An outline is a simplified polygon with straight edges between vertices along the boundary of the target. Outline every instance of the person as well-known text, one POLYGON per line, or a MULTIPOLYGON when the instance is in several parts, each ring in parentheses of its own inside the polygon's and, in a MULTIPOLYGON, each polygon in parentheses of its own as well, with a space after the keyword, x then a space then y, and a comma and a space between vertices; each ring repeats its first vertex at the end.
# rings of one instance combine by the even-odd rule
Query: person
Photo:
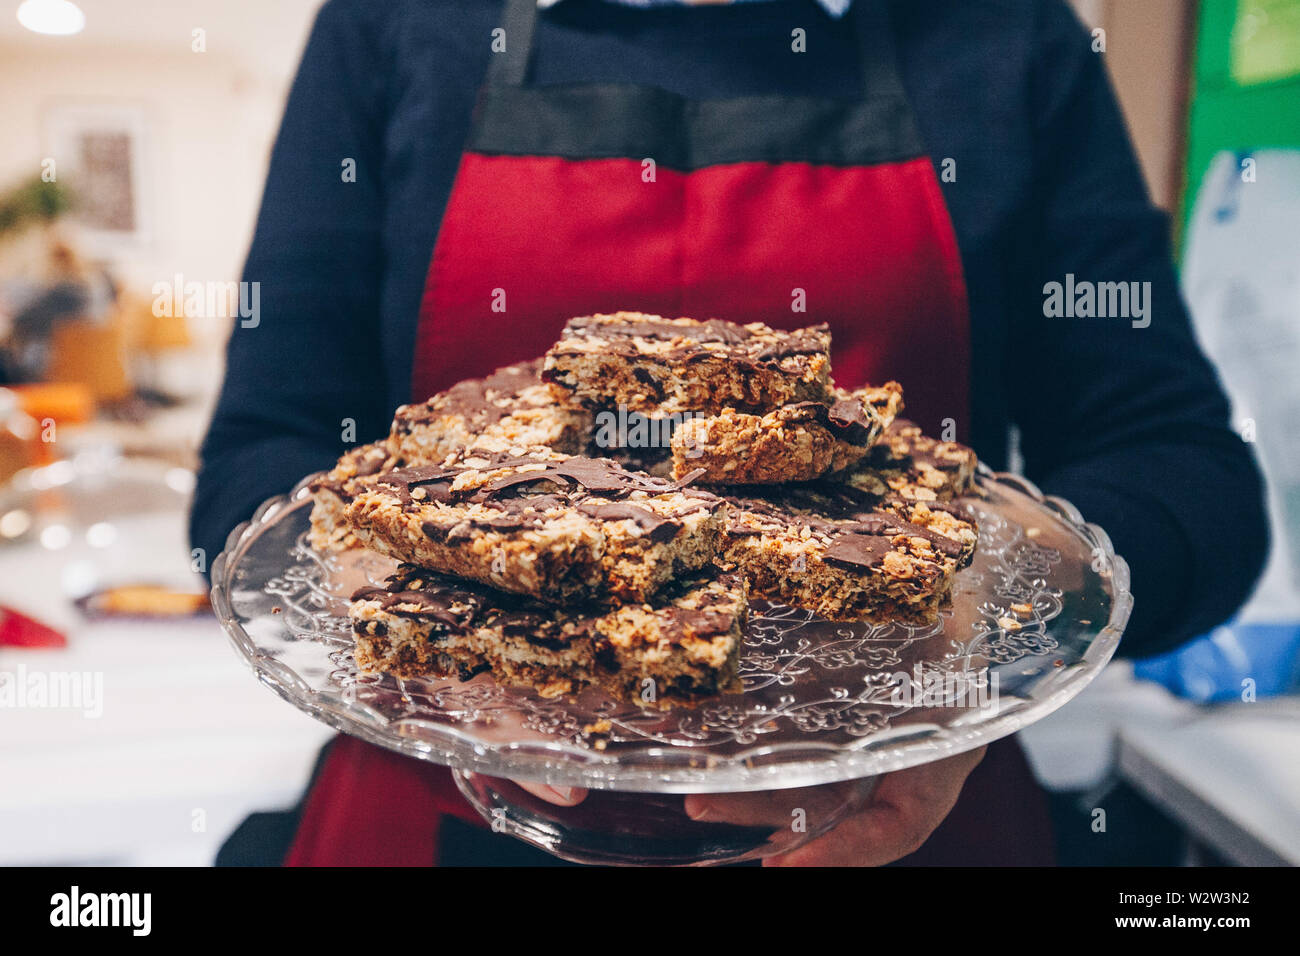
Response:
POLYGON ((51 239, 45 252, 44 275, 25 292, 22 305, 15 311, 8 340, 0 351, 0 382, 34 382, 42 380, 48 371, 51 340, 58 325, 65 322, 84 321, 98 326, 108 322, 117 300, 118 291, 110 275, 101 267, 88 264, 70 243, 56 234, 51 239))
MULTIPOLYGON (((334 462, 352 423, 358 442, 383 436, 395 406, 546 351, 569 316, 624 309, 793 327, 829 323, 837 382, 849 386, 895 378, 907 385, 908 411, 928 432, 969 442, 993 469, 1004 469, 1014 428, 1027 476, 1106 529, 1131 567, 1136 606, 1120 652, 1138 657, 1176 646, 1227 618, 1250 591, 1266 548, 1260 477, 1248 448, 1228 426, 1228 402, 1191 333, 1171 262, 1167 220, 1150 202, 1099 53, 1063 1, 770 0, 709 6, 566 0, 538 9, 537 0, 330 0, 319 13, 288 101, 243 278, 261 283, 261 321, 231 335, 226 380, 205 442, 192 516, 192 539, 211 556, 261 501, 334 462)), ((1045 802, 1013 737, 988 748, 885 777, 869 806, 826 836, 773 863, 1048 863, 1054 858, 1045 802)), ((519 860, 520 845, 481 829, 444 771, 342 736, 332 744, 304 801, 289 864, 519 860)), ((692 797, 687 810, 708 819, 727 819, 736 805, 692 797)), ((549 793, 560 804, 582 794, 549 793)))

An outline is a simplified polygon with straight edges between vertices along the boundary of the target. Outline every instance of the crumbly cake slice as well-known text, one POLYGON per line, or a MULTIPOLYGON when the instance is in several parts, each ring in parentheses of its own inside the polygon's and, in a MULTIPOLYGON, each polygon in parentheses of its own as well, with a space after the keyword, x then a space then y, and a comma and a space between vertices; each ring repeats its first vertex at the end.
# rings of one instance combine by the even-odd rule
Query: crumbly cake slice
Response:
POLYGON ((343 518, 358 540, 372 549, 404 561, 558 604, 594 601, 621 603, 646 601, 676 574, 705 567, 717 552, 726 520, 726 506, 718 497, 677 482, 625 470, 612 460, 552 455, 492 458, 471 465, 409 467, 358 479, 343 518))
POLYGON ((944 442, 925 435, 915 423, 900 419, 887 428, 882 438, 858 464, 828 477, 865 493, 881 497, 900 497, 915 501, 946 502, 971 491, 978 462, 975 451, 956 442, 944 442))
MULTIPOLYGON (((346 517, 346 509, 360 488, 355 479, 370 477, 411 465, 400 456, 391 455, 386 440, 358 447, 344 454, 333 469, 315 478, 309 486, 313 499, 309 540, 312 547, 321 552, 336 552, 366 547, 355 535, 346 517)), ((448 455, 439 463, 470 468, 483 467, 506 454, 516 456, 546 456, 554 454, 551 448, 544 446, 515 446, 503 450, 490 438, 483 444, 476 443, 448 455)))
POLYGON ((722 559, 746 575, 753 596, 803 608, 829 620, 920 625, 931 623, 949 596, 956 571, 968 557, 965 543, 886 511, 846 512, 834 518, 804 507, 802 499, 787 500, 779 493, 765 497, 727 497, 732 510, 722 559))
POLYGON ((672 436, 673 475, 680 476, 699 468, 705 471, 698 481, 710 484, 773 484, 814 480, 829 472, 842 470, 860 461, 880 437, 902 403, 902 388, 894 381, 880 387, 849 392, 837 390, 833 402, 803 402, 786 405, 760 416, 726 408, 719 415, 685 420, 672 436))
POLYGON ((803 401, 826 401, 829 397, 830 335, 826 325, 781 332, 759 322, 741 326, 718 320, 672 319, 635 312, 619 312, 573 318, 568 322, 558 343, 546 354, 543 375, 557 397, 594 407, 621 405, 632 411, 658 415, 715 414, 730 406, 743 410, 766 412, 778 406, 803 401))
POLYGON ((423 402, 397 408, 388 441, 391 451, 412 464, 439 464, 469 448, 500 452, 523 446, 544 446, 564 454, 580 454, 591 427, 591 413, 580 407, 557 399, 540 379, 542 359, 500 368, 484 379, 465 380, 423 402))
POLYGON ((957 542, 961 549, 957 562, 958 569, 967 567, 973 560, 978 542, 978 525, 973 517, 960 509, 952 502, 917 500, 901 497, 890 497, 882 500, 875 505, 877 510, 895 515, 908 523, 957 542))
POLYGON ((651 604, 632 604, 613 609, 557 609, 535 601, 444 576, 410 565, 401 565, 382 587, 365 587, 354 593, 350 611, 355 641, 355 661, 363 671, 389 673, 403 678, 459 676, 462 680, 488 669, 501 683, 531 687, 544 697, 575 693, 592 684, 618 699, 648 703, 687 702, 715 694, 740 691, 737 667, 747 609, 744 578, 725 573, 676 582, 651 604))

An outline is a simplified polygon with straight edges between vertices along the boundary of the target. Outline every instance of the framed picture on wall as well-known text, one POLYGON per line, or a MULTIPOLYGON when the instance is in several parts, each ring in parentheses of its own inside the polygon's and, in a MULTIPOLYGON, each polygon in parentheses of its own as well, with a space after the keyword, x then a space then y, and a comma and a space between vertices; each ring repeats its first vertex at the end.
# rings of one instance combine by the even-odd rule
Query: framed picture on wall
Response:
POLYGON ((68 186, 74 202, 72 216, 81 228, 81 236, 92 254, 108 255, 122 247, 148 243, 151 232, 150 178, 147 168, 147 127, 144 107, 116 104, 67 103, 51 105, 45 119, 45 160, 50 160, 58 180, 68 186))

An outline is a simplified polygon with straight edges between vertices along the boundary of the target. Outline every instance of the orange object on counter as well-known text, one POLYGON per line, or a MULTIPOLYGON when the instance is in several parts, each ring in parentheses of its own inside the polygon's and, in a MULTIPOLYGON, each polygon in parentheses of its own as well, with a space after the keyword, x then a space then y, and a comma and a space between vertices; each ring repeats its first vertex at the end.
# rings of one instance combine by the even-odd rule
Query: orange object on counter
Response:
POLYGON ((90 388, 84 384, 68 382, 15 385, 10 389, 18 398, 21 411, 35 421, 38 431, 30 443, 31 457, 30 465, 47 465, 58 457, 55 453, 55 438, 58 426, 85 423, 93 418, 95 411, 95 400, 90 388), (54 423, 55 431, 50 431, 49 424, 54 423))
POLYGON ((91 420, 95 410, 95 401, 90 389, 82 383, 64 382, 53 382, 10 386, 10 390, 19 396, 20 406, 25 413, 40 422, 50 418, 60 423, 79 424, 91 420))
POLYGON ((34 444, 40 439, 37 421, 24 411, 18 395, 13 389, 0 388, 0 486, 4 485, 17 472, 36 463, 37 451, 34 444))
POLYGON ((161 585, 134 584, 110 588, 87 595, 75 602, 84 614, 91 617, 117 617, 159 619, 189 617, 208 611, 209 598, 206 592, 179 590, 161 585))

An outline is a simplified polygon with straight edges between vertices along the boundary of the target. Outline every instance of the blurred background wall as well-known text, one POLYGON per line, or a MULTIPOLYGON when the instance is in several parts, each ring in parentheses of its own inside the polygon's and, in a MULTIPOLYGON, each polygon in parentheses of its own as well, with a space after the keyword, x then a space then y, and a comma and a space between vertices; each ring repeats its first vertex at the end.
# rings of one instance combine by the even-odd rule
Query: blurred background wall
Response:
MULTIPOLYGON (((59 179, 75 191, 78 175, 68 167, 71 137, 100 125, 130 131, 132 172, 138 189, 132 200, 135 228, 125 235, 78 228, 76 209, 59 223, 56 234, 89 265, 103 265, 137 308, 150 299, 154 283, 183 275, 187 281, 220 282, 237 279, 253 226, 270 148, 296 64, 319 0, 210 0, 180 4, 156 0, 100 2, 85 2, 86 28, 74 36, 43 36, 24 28, 8 9, 0 19, 0 128, 5 130, 0 155, 0 195, 42 174, 51 157, 65 166, 59 179)), ((170 382, 150 383, 197 400, 194 411, 172 429, 191 453, 221 373, 220 353, 231 323, 222 315, 186 321, 183 333, 192 348, 169 350, 170 382)), ((20 228, 0 232, 0 284, 40 276, 51 238, 47 229, 20 228)))
POLYGON ((52 117, 64 107, 128 107, 142 114, 153 233, 146 241, 113 251, 113 264, 126 280, 148 283, 178 270, 205 278, 236 276, 252 227, 269 147, 317 0, 230 0, 178 3, 155 0, 86 3, 87 29, 72 37, 41 36, 23 28, 9 10, 0 19, 0 121, 5 132, 0 158, 0 183, 10 183, 40 171, 40 160, 53 154, 52 117), (205 52, 193 52, 195 29, 203 29, 205 52))

